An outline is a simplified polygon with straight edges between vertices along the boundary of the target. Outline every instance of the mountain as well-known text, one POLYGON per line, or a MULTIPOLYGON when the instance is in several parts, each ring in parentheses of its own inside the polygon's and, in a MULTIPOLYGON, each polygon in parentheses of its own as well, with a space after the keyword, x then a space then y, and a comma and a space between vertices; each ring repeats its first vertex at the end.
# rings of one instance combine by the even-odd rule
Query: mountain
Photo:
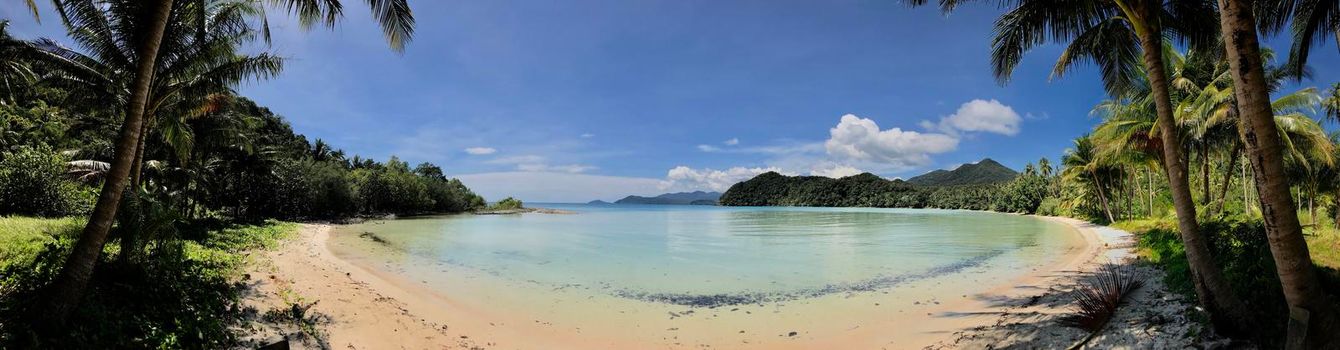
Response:
POLYGON ((1000 183, 1008 182, 1019 176, 1017 172, 989 158, 986 158, 974 164, 965 164, 951 171, 943 170, 937 170, 911 178, 907 182, 915 185, 927 187, 973 185, 1000 183))
POLYGON ((602 200, 594 200, 587 203, 589 205, 608 205, 613 204, 602 200))
POLYGON ((633 196, 628 196, 615 202, 615 204, 672 204, 685 205, 689 204, 702 205, 714 205, 721 195, 719 192, 710 192, 696 191, 691 192, 667 193, 653 197, 633 196))

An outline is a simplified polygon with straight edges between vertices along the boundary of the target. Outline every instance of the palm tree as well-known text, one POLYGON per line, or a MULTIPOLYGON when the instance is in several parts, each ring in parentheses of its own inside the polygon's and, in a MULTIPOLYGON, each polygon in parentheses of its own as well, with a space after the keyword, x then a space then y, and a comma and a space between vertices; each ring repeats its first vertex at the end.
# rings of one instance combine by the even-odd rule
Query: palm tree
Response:
POLYGON ((1285 24, 1291 24, 1292 48, 1286 65, 1290 67, 1295 75, 1300 75, 1309 57, 1312 44, 1325 42, 1328 36, 1333 36, 1340 50, 1340 2, 1333 0, 1288 0, 1266 2, 1267 7, 1258 9, 1262 15, 1258 20, 1260 27, 1269 34, 1282 30, 1285 24))
MULTIPOLYGON (((1262 11, 1266 20, 1258 23, 1255 12, 1259 2, 1240 0, 1219 0, 1221 30, 1224 37, 1225 50, 1233 80, 1241 125, 1239 131, 1255 175, 1256 185, 1269 242, 1286 300, 1293 314, 1301 318, 1299 324, 1309 324, 1306 339, 1290 339, 1291 342, 1304 342, 1311 348, 1340 348, 1340 332, 1331 331, 1340 328, 1340 313, 1324 292, 1314 269, 1307 243, 1303 236, 1287 177, 1283 146, 1279 136, 1269 94, 1269 87, 1258 37, 1258 24, 1283 23, 1290 14, 1285 11, 1262 11)), ((1294 32, 1324 33, 1329 30, 1335 30, 1333 20, 1326 23, 1312 20, 1321 14, 1337 19, 1332 10, 1310 10, 1304 5, 1297 14, 1311 17, 1296 17, 1294 32)), ((1296 69, 1301 70, 1307 46, 1293 48, 1296 69)), ((1337 4, 1332 0, 1307 0, 1303 3, 1328 4, 1332 9, 1337 4)), ((1300 1, 1286 1, 1280 6, 1290 6, 1300 1)), ((1309 45, 1312 40, 1304 40, 1303 45, 1309 45)))
POLYGON ((1098 197, 1101 207, 1109 223, 1115 221, 1104 188, 1103 174, 1109 172, 1111 167, 1098 158, 1094 144, 1088 135, 1074 139, 1074 148, 1068 149, 1062 159, 1063 170, 1061 176, 1067 180, 1078 183, 1090 185, 1098 197))
MULTIPOLYGON (((1101 117, 1102 121, 1094 130, 1091 137, 1095 144, 1097 157, 1108 162, 1135 165, 1137 172, 1146 173, 1146 210, 1149 215, 1153 216, 1155 191, 1153 179, 1162 163, 1163 147, 1161 133, 1147 80, 1137 77, 1128 90, 1096 105, 1091 114, 1101 117)), ((1174 54, 1168 54, 1170 60, 1176 63, 1185 61, 1174 54)), ((1185 134, 1183 125, 1178 123, 1179 132, 1185 134)))
MULTIPOLYGON (((164 142, 180 155, 189 152, 191 133, 184 120, 206 113, 217 95, 232 93, 231 88, 245 79, 263 79, 278 74, 283 60, 268 54, 240 55, 236 52, 239 45, 256 34, 248 27, 241 25, 248 15, 259 11, 255 4, 244 2, 215 2, 202 13, 191 11, 178 12, 179 16, 202 15, 200 20, 180 18, 170 21, 163 39, 164 54, 151 81, 152 88, 131 176, 131 186, 138 186, 147 141, 154 130, 158 130, 164 142)), ((62 87, 94 105, 106 105, 108 100, 118 104, 127 99, 129 75, 133 68, 128 65, 134 60, 125 52, 114 48, 127 46, 131 34, 114 29, 98 30, 116 19, 109 17, 87 21, 70 27, 70 31, 85 34, 72 37, 88 54, 66 48, 51 40, 41 40, 30 44, 38 59, 59 70, 45 81, 62 87)))
POLYGON ((35 80, 35 74, 27 62, 17 59, 19 50, 21 50, 23 45, 9 35, 8 30, 9 20, 0 20, 0 84, 0 88, 4 88, 4 95, 7 99, 0 99, 0 105, 17 103, 15 92, 20 91, 22 87, 30 84, 35 80))
POLYGON ((1321 105, 1326 117, 1332 120, 1340 121, 1340 81, 1332 85, 1327 91, 1325 98, 1322 100, 1321 105))
MULTIPOLYGON (((1164 56, 1164 34, 1178 35, 1197 47, 1208 42, 1214 36, 1208 25, 1212 19, 1208 4, 1190 0, 1167 3, 1150 0, 1102 0, 1080 1, 1044 0, 1011 0, 1002 5, 1012 8, 997 20, 993 44, 992 62, 997 79, 1006 83, 1025 52, 1050 40, 1068 44, 1055 66, 1052 75, 1059 78, 1078 63, 1093 62, 1099 67, 1105 87, 1116 95, 1131 88, 1138 75, 1135 63, 1142 59, 1161 134, 1164 168, 1169 181, 1179 226, 1199 300, 1218 326, 1231 333, 1251 331, 1246 306, 1230 288, 1219 267, 1214 264, 1196 218, 1195 205, 1190 192, 1182 143, 1176 129, 1169 89, 1169 77, 1164 56)), ((961 0, 940 0, 940 8, 951 11, 961 0)), ((927 0, 912 0, 913 5, 923 5, 927 0)))
MULTIPOLYGON (((1206 81, 1197 81, 1187 78, 1179 78, 1175 85, 1188 94, 1178 106, 1178 119, 1190 129, 1188 135, 1211 148, 1230 150, 1230 163, 1226 169, 1217 204, 1217 211, 1221 211, 1225 200, 1229 180, 1243 146, 1239 134, 1239 115, 1231 75, 1226 62, 1220 62, 1207 69, 1206 81)), ((1298 166, 1299 173, 1311 174, 1317 166, 1329 166, 1333 161, 1330 150, 1331 146, 1323 129, 1316 121, 1307 115, 1314 112, 1321 99, 1314 88, 1305 88, 1280 96, 1271 103, 1278 134, 1285 147, 1287 164, 1291 167, 1298 166)), ((1270 92, 1275 95, 1289 76, 1290 67, 1272 66, 1266 68, 1270 92)), ((1273 57, 1273 51, 1264 50, 1266 61, 1273 57)))
MULTIPOLYGON (((68 27, 103 17, 96 14, 107 11, 117 14, 120 24, 137 39, 121 49, 134 51, 137 60, 132 64, 135 68, 120 134, 116 141, 113 161, 88 223, 78 239, 59 276, 54 283, 43 316, 46 322, 54 325, 63 324, 81 298, 111 226, 133 165, 144 121, 144 116, 152 88, 152 76, 157 65, 164 36, 173 12, 191 10, 190 4, 200 4, 206 1, 189 1, 185 6, 174 6, 175 0, 62 0, 53 2, 68 27)), ((400 51, 412 35, 414 22, 406 0, 368 0, 374 19, 378 21, 393 49, 400 51)), ((339 0, 270 0, 269 3, 288 9, 307 26, 322 20, 332 27, 343 11, 339 0)), ((37 12, 33 1, 27 1, 28 6, 37 12)), ((199 5, 195 10, 203 10, 199 5)))
MULTIPOLYGON (((278 74, 283 60, 264 53, 252 56, 238 54, 238 47, 256 34, 245 23, 246 15, 258 13, 259 7, 249 2, 216 2, 201 11, 177 11, 165 30, 161 47, 164 52, 150 81, 150 91, 130 173, 130 201, 138 201, 146 143, 156 126, 165 142, 182 154, 189 151, 190 129, 184 127, 184 120, 200 114, 201 106, 207 106, 211 95, 231 92, 231 88, 246 79, 261 79, 278 74), (159 115, 171 117, 160 120, 159 115)), ((46 82, 72 91, 91 105, 105 105, 108 109, 123 108, 121 101, 127 101, 134 59, 119 47, 128 47, 134 35, 113 25, 118 19, 113 11, 82 13, 93 17, 69 21, 68 31, 79 34, 70 37, 89 54, 63 47, 54 41, 44 39, 28 44, 37 59, 57 70, 46 82)), ((120 260, 129 263, 134 259, 138 250, 136 229, 132 226, 122 228, 120 260)), ((122 221, 137 222, 138 212, 123 213, 122 221)))

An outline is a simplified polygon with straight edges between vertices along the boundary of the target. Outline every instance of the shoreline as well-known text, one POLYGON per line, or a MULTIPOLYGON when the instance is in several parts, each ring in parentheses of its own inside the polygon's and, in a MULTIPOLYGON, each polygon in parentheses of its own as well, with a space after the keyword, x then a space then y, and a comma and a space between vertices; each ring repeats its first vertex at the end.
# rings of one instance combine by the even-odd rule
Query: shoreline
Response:
MULTIPOLYGON (((1128 263, 1133 256, 1129 233, 1073 219, 1033 216, 1038 219, 1064 224, 1080 237, 1084 245, 1062 252, 1066 255, 1015 278, 995 282, 983 292, 956 298, 930 294, 911 305, 905 299, 893 316, 869 310, 869 304, 891 303, 887 295, 825 297, 815 303, 784 306, 801 317, 833 308, 846 310, 862 321, 855 325, 796 331, 730 343, 683 339, 684 333, 657 341, 640 332, 640 337, 594 325, 586 329, 547 322, 520 306, 471 304, 452 292, 426 288, 427 281, 414 281, 401 273, 384 271, 366 261, 347 261, 337 256, 327 244, 333 227, 329 225, 303 225, 298 234, 279 249, 268 253, 271 277, 261 278, 247 302, 270 307, 283 304, 282 295, 294 295, 316 302, 311 311, 329 320, 324 327, 326 346, 346 348, 386 348, 385 339, 396 339, 396 345, 414 348, 437 347, 524 349, 690 347, 773 348, 949 348, 1023 340, 1028 344, 1062 344, 1083 337, 1083 333, 1071 328, 1055 329, 1047 339, 1017 339, 1016 315, 1028 315, 1041 327, 1059 327, 1054 320, 1067 311, 1065 286, 1073 286, 1083 273, 1097 268, 1103 262, 1128 263)), ((688 319, 649 334, 671 333, 687 325, 721 324, 714 311, 703 308, 700 313, 714 312, 710 318, 688 319)), ((948 277, 931 279, 924 284, 956 283, 948 277)), ((781 305, 752 310, 780 312, 781 305)), ((479 282, 468 278, 457 281, 457 285, 479 282)), ((1132 309, 1141 302, 1138 298, 1122 310, 1132 309)), ((1142 278, 1156 281, 1160 275, 1145 274, 1142 278)), ((634 302, 616 302, 612 310, 634 302)), ((1099 336, 1093 344, 1100 344, 1109 337, 1099 336)), ((751 323, 747 318, 725 324, 751 323)), ((655 328, 671 321, 656 320, 655 328)), ((1145 293, 1155 297, 1167 291, 1145 293)), ((909 296, 918 296, 916 291, 906 291, 909 296)))

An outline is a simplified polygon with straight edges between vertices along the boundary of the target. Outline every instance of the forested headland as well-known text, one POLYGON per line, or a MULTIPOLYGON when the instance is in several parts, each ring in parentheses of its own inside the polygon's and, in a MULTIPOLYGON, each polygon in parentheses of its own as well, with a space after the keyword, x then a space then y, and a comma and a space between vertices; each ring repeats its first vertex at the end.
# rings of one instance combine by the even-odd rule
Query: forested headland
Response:
MULTIPOLYGON (((900 179, 885 179, 877 175, 866 173, 834 179, 820 176, 787 176, 774 172, 768 172, 732 186, 720 199, 721 206, 788 206, 926 208, 984 210, 1017 213, 1035 213, 1049 189, 1048 181, 1052 176, 1050 168, 1040 173, 1030 164, 1024 173, 1018 173, 986 158, 977 164, 967 164, 950 171, 931 172, 948 185, 916 185, 900 179)), ((918 181, 925 184, 937 183, 937 179, 923 179, 918 181)))

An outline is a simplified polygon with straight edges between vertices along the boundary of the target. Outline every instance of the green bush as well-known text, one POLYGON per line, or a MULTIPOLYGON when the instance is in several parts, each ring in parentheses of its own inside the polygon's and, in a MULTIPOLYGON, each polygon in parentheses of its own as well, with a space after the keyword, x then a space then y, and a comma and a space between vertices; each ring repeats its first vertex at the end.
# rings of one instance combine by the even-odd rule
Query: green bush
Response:
POLYGON ((1052 216, 1068 216, 1070 213, 1063 208, 1061 200, 1054 197, 1047 197, 1040 202, 1036 212, 1037 215, 1052 216))
POLYGON ((490 208, 496 210, 506 210, 519 209, 523 208, 523 204, 520 200, 510 197, 505 198, 496 203, 490 208))
MULTIPOLYGON (((1258 322, 1267 334, 1283 335, 1283 325, 1287 323, 1287 311, 1283 302, 1283 294, 1262 222, 1238 217, 1228 217, 1202 221, 1201 230, 1209 246, 1214 265, 1219 266, 1237 295, 1244 300, 1263 322, 1258 322)), ((1175 225, 1151 223, 1129 223, 1132 227, 1149 227, 1148 231, 1139 234, 1137 246, 1143 258, 1165 269, 1165 282, 1171 290, 1195 299, 1195 290, 1180 234, 1175 225)), ((1268 344, 1280 339, 1265 339, 1268 344)))
MULTIPOLYGON (((242 284, 238 282, 248 250, 269 247, 296 230, 296 224, 270 222, 259 226, 235 226, 211 230, 197 240, 160 239, 152 254, 145 257, 142 264, 130 266, 113 263, 111 254, 103 254, 84 297, 66 327, 54 332, 33 329, 30 322, 0 322, 0 348, 49 348, 53 349, 110 348, 216 349, 233 346, 235 334, 232 328, 244 314, 237 303, 242 284)), ((55 279, 73 242, 70 238, 48 241, 31 260, 0 268, 0 320, 23 319, 41 311, 29 308, 42 296, 42 288, 55 279)))
POLYGON ((66 159, 45 146, 38 147, 21 147, 17 151, 0 154, 0 214, 14 214, 32 216, 55 217, 82 213, 90 207, 90 202, 81 187, 63 177, 66 169, 66 159))

